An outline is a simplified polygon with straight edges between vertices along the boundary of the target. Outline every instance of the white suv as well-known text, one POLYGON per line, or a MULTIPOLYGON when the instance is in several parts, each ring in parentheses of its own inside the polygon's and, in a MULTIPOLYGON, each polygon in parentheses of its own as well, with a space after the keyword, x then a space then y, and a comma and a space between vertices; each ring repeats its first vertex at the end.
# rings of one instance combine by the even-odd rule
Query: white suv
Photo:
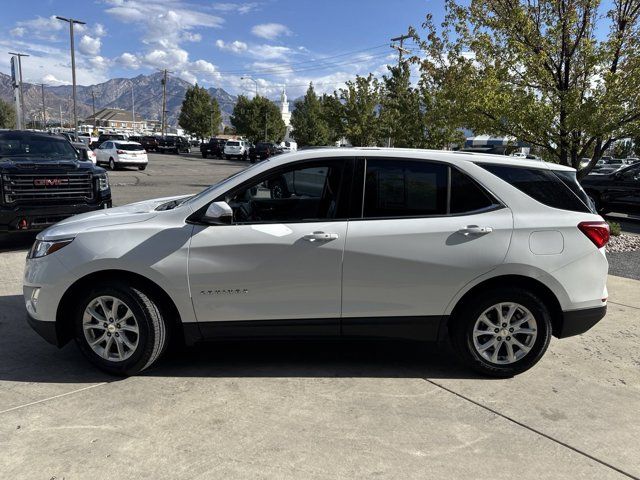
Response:
POLYGON ((224 149, 224 155, 227 160, 234 158, 241 160, 247 160, 249 152, 249 142, 242 140, 230 140, 225 143, 224 149))
POLYGON ((60 346, 73 339, 92 362, 111 373, 132 375, 157 361, 171 338, 193 342, 231 336, 377 336, 440 341, 450 339, 463 360, 478 371, 495 376, 510 376, 528 369, 542 357, 552 336, 565 337, 585 332, 605 315, 607 262, 604 249, 609 237, 608 225, 594 212, 572 169, 542 162, 487 155, 418 150, 341 148, 312 150, 282 155, 257 164, 193 196, 158 199, 71 217, 40 233, 26 261, 24 295, 30 323, 44 338, 60 346))

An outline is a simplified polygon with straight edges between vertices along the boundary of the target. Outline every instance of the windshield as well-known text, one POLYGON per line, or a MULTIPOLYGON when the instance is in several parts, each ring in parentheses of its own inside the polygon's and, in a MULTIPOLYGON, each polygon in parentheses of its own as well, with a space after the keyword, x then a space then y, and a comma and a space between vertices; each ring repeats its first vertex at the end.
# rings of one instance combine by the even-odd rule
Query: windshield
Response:
POLYGON ((0 133, 0 157, 33 157, 59 160, 60 159, 78 159, 78 155, 76 151, 66 139, 60 137, 41 135, 33 135, 17 133, 0 133))
POLYGON ((139 151, 144 149, 141 145, 134 143, 116 143, 115 145, 117 150, 118 149, 128 151, 139 151))

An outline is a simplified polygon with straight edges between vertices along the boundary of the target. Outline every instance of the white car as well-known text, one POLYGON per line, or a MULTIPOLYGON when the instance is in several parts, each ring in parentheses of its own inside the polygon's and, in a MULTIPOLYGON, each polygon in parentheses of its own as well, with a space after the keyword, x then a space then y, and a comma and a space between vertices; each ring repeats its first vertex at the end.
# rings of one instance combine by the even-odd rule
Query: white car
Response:
POLYGON ((224 149, 224 157, 228 160, 235 158, 242 160, 248 160, 249 149, 250 147, 249 142, 242 140, 230 140, 225 143, 224 149))
POLYGON ((139 143, 135 142, 120 140, 107 140, 94 150, 96 157, 97 165, 107 164, 112 171, 122 167, 129 166, 137 167, 140 170, 145 170, 148 164, 148 158, 147 153, 143 146, 139 143))
POLYGON ((40 233, 27 258, 23 294, 32 327, 46 339, 59 346, 73 339, 89 360, 108 372, 131 376, 156 362, 171 339, 183 339, 189 344, 208 339, 243 336, 380 336, 429 341, 450 339, 465 363, 483 373, 504 378, 529 369, 544 355, 552 335, 563 338, 585 332, 605 316, 607 298, 605 245, 610 237, 607 224, 593 211, 573 169, 543 162, 489 155, 423 150, 335 148, 285 154, 254 165, 196 195, 152 200, 71 217, 40 233))

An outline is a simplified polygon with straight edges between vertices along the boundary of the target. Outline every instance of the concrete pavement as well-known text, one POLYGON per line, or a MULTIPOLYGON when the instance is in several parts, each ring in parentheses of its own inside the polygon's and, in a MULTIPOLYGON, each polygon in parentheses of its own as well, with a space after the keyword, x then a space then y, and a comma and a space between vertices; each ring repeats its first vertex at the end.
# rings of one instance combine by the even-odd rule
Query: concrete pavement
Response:
POLYGON ((103 375, 88 364, 71 344, 60 350, 45 343, 25 323, 20 288, 24 250, 0 254, 0 478, 63 478, 68 479, 145 478, 389 478, 640 478, 640 355, 638 351, 640 303, 640 281, 609 277, 611 299, 608 316, 587 334, 562 341, 554 340, 545 358, 531 371, 510 380, 490 380, 477 377, 460 367, 450 353, 401 343, 256 343, 248 342, 209 344, 167 356, 157 367, 138 377, 121 380, 103 375))

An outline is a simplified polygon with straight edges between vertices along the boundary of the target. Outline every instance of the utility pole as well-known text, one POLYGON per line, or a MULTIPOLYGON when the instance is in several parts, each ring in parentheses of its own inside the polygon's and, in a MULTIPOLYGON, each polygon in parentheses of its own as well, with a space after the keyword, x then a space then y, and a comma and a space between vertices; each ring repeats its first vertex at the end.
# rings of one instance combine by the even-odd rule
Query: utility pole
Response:
POLYGON ((46 114, 45 99, 45 95, 44 90, 45 84, 43 83, 39 85, 41 85, 42 106, 42 129, 46 131, 46 114))
POLYGON ((77 135, 77 119, 76 96, 76 83, 75 62, 74 39, 74 24, 84 25, 87 23, 69 18, 62 17, 57 15, 56 18, 62 21, 69 23, 70 31, 70 43, 71 57, 72 79, 73 103, 73 122, 74 120, 73 128, 76 135, 77 135))
POLYGON ((20 116, 22 120, 22 125, 26 124, 25 116, 24 103, 23 78, 22 74, 21 59, 23 57, 27 57, 30 55, 21 53, 11 52, 7 52, 11 55, 15 55, 18 59, 19 79, 19 85, 20 107, 20 112, 17 112, 20 116))
POLYGON ((92 99, 93 120, 93 131, 96 131, 96 119, 95 100, 95 93, 92 87, 91 91, 92 99))
POLYGON ((135 107, 134 88, 132 83, 131 87, 132 107, 132 130, 135 135, 135 107))
POLYGON ((63 123, 62 106, 62 101, 59 105, 60 124, 60 130, 62 130, 63 123))
POLYGON ((268 128, 268 110, 265 110, 265 142, 269 140, 267 140, 268 128))
POLYGON ((166 134, 166 95, 167 75, 168 71, 165 68, 163 71, 163 77, 162 81, 163 89, 162 112, 161 129, 163 138, 166 134))
POLYGON ((403 53, 410 53, 408 50, 403 48, 404 40, 411 38, 411 35, 406 34, 393 38, 389 39, 393 42, 399 42, 399 45, 390 45, 391 48, 397 50, 399 54, 398 64, 400 65, 402 62, 402 57, 403 53))

